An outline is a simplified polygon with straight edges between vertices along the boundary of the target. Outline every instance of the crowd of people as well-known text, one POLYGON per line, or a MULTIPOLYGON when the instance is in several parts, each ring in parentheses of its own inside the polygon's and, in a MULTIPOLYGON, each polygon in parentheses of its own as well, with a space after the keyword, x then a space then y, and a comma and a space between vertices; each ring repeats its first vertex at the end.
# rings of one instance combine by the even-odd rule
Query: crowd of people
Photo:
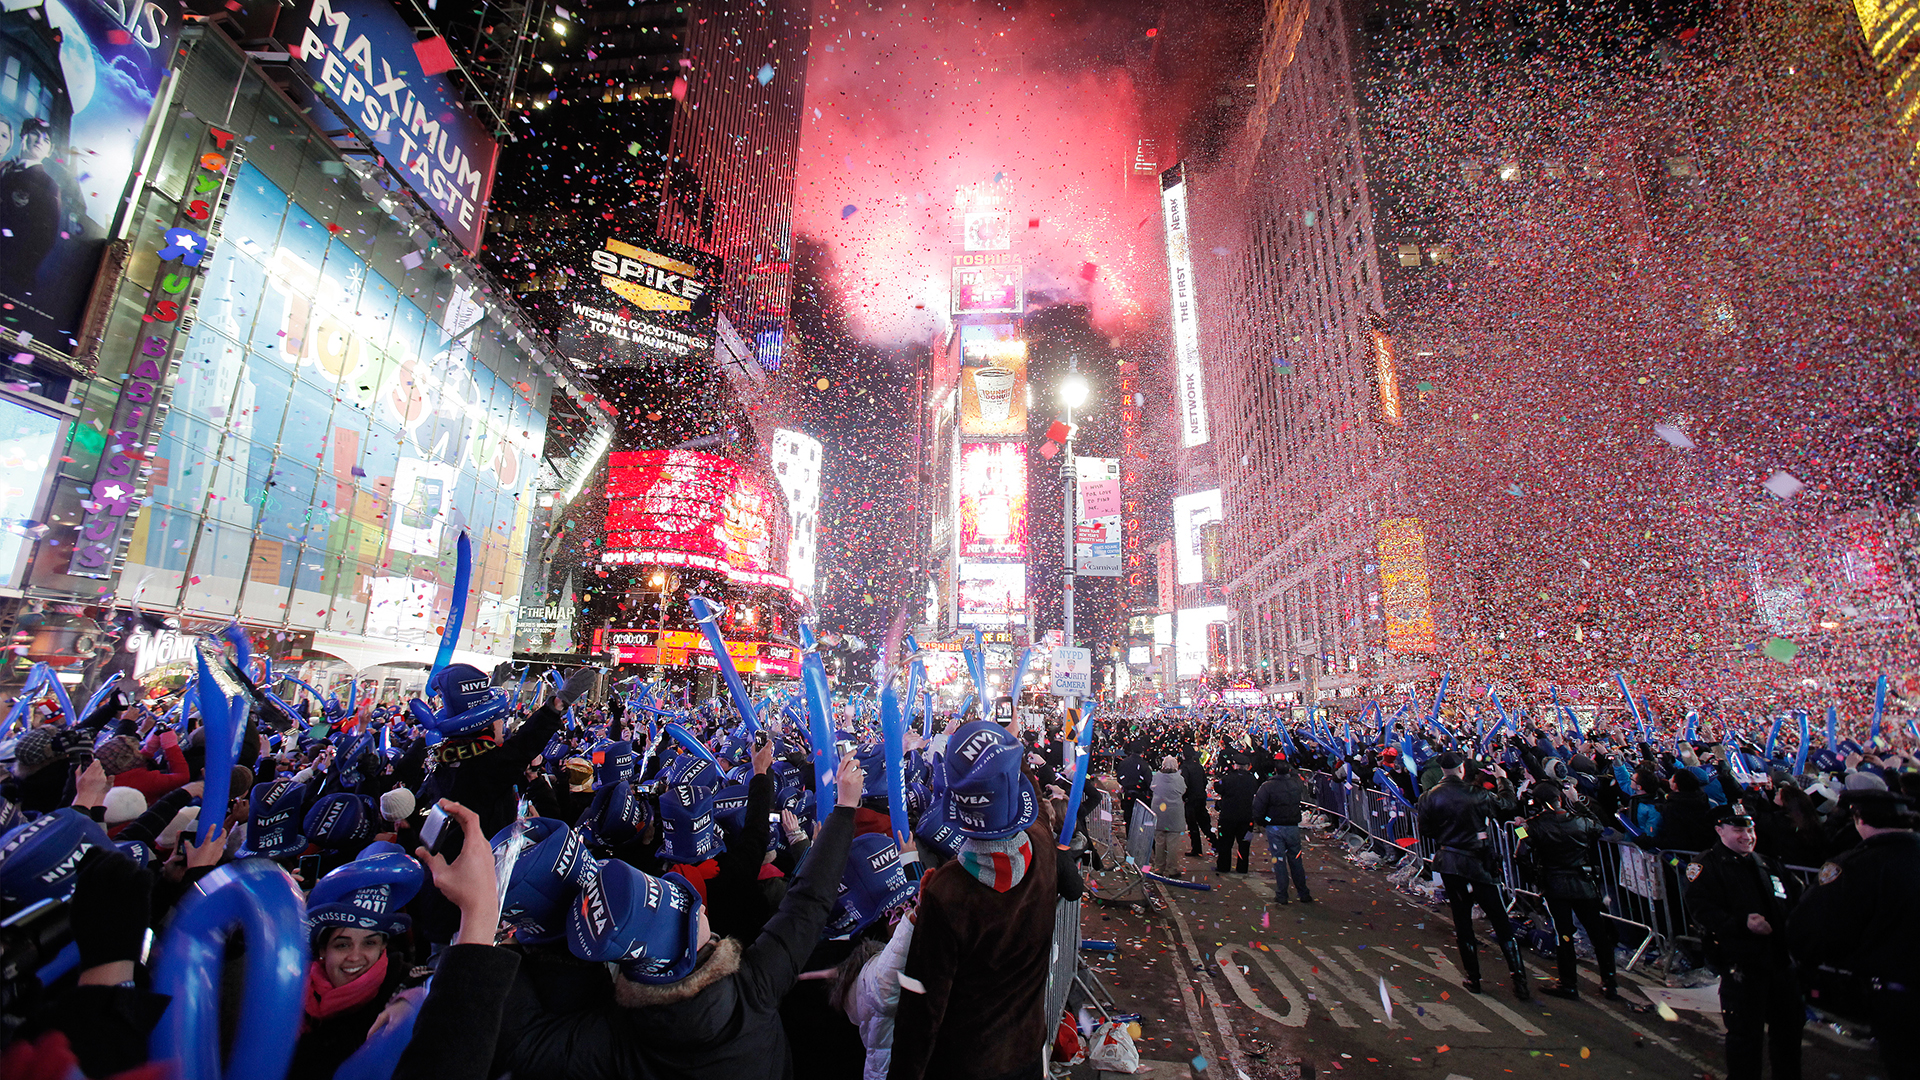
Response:
POLYGON ((942 715, 889 730, 875 701, 724 700, 695 704, 586 668, 525 687, 525 673, 445 665, 408 709, 295 710, 224 657, 224 685, 244 688, 230 716, 106 692, 82 715, 17 708, 0 740, 0 1002, 5 1074, 114 1076, 150 1065, 186 1040, 253 1049, 290 1077, 1039 1077, 1061 1022, 1043 1007, 1057 904, 1082 897, 1082 837, 1097 807, 1153 833, 1150 873, 1174 881, 1209 842, 1216 874, 1248 874, 1256 838, 1271 854, 1275 904, 1314 903, 1301 842, 1319 783, 1381 795, 1403 808, 1447 894, 1467 990, 1482 992, 1474 909, 1484 912, 1522 999, 1532 992, 1501 889, 1513 885, 1493 837, 1522 825, 1515 859, 1544 900, 1557 938, 1558 996, 1577 999, 1576 924, 1594 944, 1603 995, 1620 996, 1600 867, 1603 838, 1685 853, 1685 904, 1722 979, 1732 1076, 1757 1075, 1763 1046, 1773 1047, 1774 1076, 1796 1075, 1803 1000, 1870 1024, 1897 1076, 1910 1075, 1915 907, 1920 847, 1912 808, 1920 773, 1911 745, 1882 738, 1765 753, 1735 738, 1582 731, 1523 721, 1487 736, 1459 713, 1385 719, 1375 709, 1336 733, 1324 715, 1257 711, 1120 713, 1099 719, 1090 757, 1063 728, 942 715), (246 925, 232 910, 268 911, 290 889, 305 918, 246 925), (170 977, 168 965, 184 954, 215 958, 196 980, 170 977))

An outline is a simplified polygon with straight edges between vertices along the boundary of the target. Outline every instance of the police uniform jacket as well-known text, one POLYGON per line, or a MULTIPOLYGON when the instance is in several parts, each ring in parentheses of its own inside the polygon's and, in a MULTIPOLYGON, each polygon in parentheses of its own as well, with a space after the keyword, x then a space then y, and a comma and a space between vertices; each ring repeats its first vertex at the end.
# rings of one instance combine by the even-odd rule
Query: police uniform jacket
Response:
POLYGON ((1542 894, 1549 899, 1598 899, 1602 893, 1597 847, 1602 827, 1591 817, 1561 810, 1542 813, 1527 823, 1523 850, 1530 855, 1542 894))
POLYGON ((1799 884, 1776 859, 1754 853, 1742 855, 1717 842, 1686 867, 1685 905, 1693 922, 1705 932, 1707 958, 1712 969, 1723 973, 1731 968, 1755 970, 1788 966, 1788 916, 1799 898, 1799 884), (1773 931, 1765 936, 1753 933, 1746 924, 1749 914, 1763 915, 1773 931))
POLYGON ((1817 879, 1789 920, 1788 937, 1795 957, 1810 966, 1826 963, 1858 975, 1900 985, 1909 991, 1920 990, 1920 835, 1910 831, 1878 834, 1822 866, 1817 879))
POLYGON ((1491 840, 1492 820, 1496 807, 1495 794, 1483 787, 1471 785, 1460 779, 1448 777, 1421 796, 1416 808, 1420 835, 1435 844, 1434 865, 1439 873, 1458 875, 1471 881, 1490 882, 1495 881, 1490 867, 1493 851, 1491 840))

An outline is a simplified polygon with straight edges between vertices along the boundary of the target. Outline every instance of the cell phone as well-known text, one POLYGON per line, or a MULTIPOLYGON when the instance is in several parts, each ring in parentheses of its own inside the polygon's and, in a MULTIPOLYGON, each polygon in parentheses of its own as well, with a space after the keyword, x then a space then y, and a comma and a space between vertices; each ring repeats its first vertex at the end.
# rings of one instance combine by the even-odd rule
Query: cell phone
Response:
POLYGON ((299 863, 299 878, 310 886, 318 879, 320 856, 316 854, 302 857, 299 863))
POLYGON ((458 821, 436 804, 428 813, 421 829, 421 840, 430 855, 440 855, 450 861, 458 857, 461 845, 462 831, 458 821))

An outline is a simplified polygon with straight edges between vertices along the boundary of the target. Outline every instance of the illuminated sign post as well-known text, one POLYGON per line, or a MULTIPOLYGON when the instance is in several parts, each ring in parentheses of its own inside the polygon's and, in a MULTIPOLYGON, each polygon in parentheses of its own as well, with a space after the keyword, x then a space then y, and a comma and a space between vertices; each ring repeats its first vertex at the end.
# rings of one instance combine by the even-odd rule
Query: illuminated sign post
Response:
POLYGON ((1222 520, 1221 494, 1218 488, 1180 496, 1173 499, 1174 533, 1174 552, 1178 584, 1195 584, 1207 579, 1217 567, 1209 564, 1216 560, 1217 537, 1211 527, 1222 520))
POLYGON ((786 499, 791 526, 787 551, 786 572, 797 592, 810 598, 815 590, 817 550, 817 527, 822 461, 822 445, 820 441, 797 431, 782 429, 776 431, 771 456, 774 475, 786 499))
POLYGON ((952 315, 1021 313, 1025 305, 1022 265, 1017 255, 1009 250, 954 253, 952 273, 952 315))
POLYGON ((963 443, 958 478, 960 521, 960 553, 963 558, 1000 558, 1021 559, 1025 557, 1028 525, 1026 445, 1016 442, 963 443))
POLYGON ((1162 202, 1172 303, 1170 314, 1174 335, 1176 362, 1175 383, 1176 411, 1180 419, 1183 446, 1190 447, 1207 443, 1210 439, 1199 347, 1197 302, 1191 256, 1184 165, 1177 165, 1162 174, 1162 202))
POLYGON ((1027 422, 1027 344, 1012 323, 967 324, 960 328, 962 351, 960 418, 961 434, 969 436, 1025 437, 1027 422))
POLYGON ((791 588, 790 579, 773 568, 777 516, 782 518, 775 495, 733 460, 689 450, 660 450, 609 454, 607 484, 608 502, 602 563, 685 566, 722 572, 732 580, 791 588))
POLYGON ((1120 577, 1122 572, 1121 511, 1119 459, 1076 456, 1078 507, 1075 526, 1075 573, 1081 576, 1096 577, 1120 577))
POLYGON ((569 322, 563 327, 557 341, 563 353, 584 363, 624 365, 681 361, 714 353, 716 328, 714 297, 721 268, 720 260, 708 254, 655 239, 631 242, 609 237, 590 254, 579 278, 597 282, 600 288, 568 303, 569 322))

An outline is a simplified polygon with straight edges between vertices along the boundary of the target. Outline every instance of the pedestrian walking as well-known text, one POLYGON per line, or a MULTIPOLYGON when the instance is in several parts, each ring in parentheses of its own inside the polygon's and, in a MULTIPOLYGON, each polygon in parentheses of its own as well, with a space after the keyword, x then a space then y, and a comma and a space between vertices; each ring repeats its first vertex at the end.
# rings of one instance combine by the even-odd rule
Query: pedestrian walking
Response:
POLYGON ((1288 761, 1281 759, 1275 762, 1273 774, 1257 791, 1251 811, 1251 819, 1264 829, 1269 853, 1274 860, 1275 903, 1290 904, 1288 892, 1289 875, 1303 903, 1313 903, 1301 857, 1301 823, 1305 788, 1288 761))
POLYGON ((1253 804, 1258 787, 1243 758, 1236 754, 1226 756, 1226 772, 1217 783, 1219 822, 1215 839, 1216 873, 1229 873, 1232 853, 1236 845, 1238 850, 1237 873, 1248 873, 1253 804))
MULTIPOLYGON (((1498 892, 1491 868, 1493 853, 1490 839, 1497 796, 1486 787, 1465 782, 1465 758, 1451 749, 1439 755, 1443 780, 1421 796, 1416 809, 1420 834, 1436 843, 1435 865, 1441 876, 1453 918, 1461 963, 1469 991, 1481 993, 1481 974, 1471 910, 1477 903, 1486 914, 1510 970, 1515 996, 1524 1001, 1531 997, 1528 976, 1512 926, 1498 892)), ((1504 773, 1494 765, 1492 774, 1504 783, 1504 773)))
POLYGON ((1207 793, 1208 781, 1205 767, 1197 750, 1189 744, 1180 762, 1180 769, 1185 785, 1184 814, 1191 847, 1187 854, 1191 857, 1203 857, 1202 837, 1211 842, 1215 837, 1207 805, 1207 793))

